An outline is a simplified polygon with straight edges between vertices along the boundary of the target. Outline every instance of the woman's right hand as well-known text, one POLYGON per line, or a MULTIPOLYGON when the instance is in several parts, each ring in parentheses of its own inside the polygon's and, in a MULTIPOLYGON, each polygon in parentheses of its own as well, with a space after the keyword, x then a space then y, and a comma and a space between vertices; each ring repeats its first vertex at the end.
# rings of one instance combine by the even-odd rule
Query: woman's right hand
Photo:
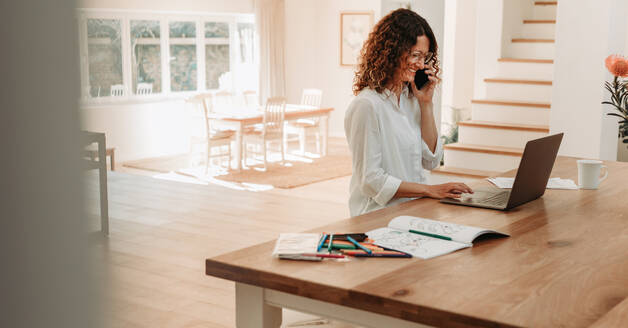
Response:
POLYGON ((438 199, 445 198, 460 198, 462 193, 473 193, 472 189, 463 183, 451 182, 453 183, 448 183, 436 185, 425 185, 425 196, 438 199))

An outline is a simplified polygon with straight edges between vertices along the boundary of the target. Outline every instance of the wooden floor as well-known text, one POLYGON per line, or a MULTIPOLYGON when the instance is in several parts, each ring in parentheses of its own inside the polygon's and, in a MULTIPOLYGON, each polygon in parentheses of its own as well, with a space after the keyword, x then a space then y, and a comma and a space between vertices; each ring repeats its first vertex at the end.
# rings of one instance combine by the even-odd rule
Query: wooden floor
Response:
MULTIPOLYGON (((149 176, 116 171, 109 174, 110 237, 93 241, 103 252, 104 262, 109 273, 109 308, 106 312, 109 327, 235 327, 234 283, 204 276, 204 259, 237 249, 275 239, 279 233, 303 231, 349 217, 347 202, 350 177, 344 177, 290 189, 275 189, 262 192, 240 191, 213 185, 206 186, 155 179, 149 176)), ((86 176, 92 230, 98 230, 97 177, 94 172, 86 176)), ((300 318, 297 314, 289 313, 284 322, 300 318)), ((348 327, 338 322, 319 327, 348 327)))
MULTIPOLYGON (((323 182, 294 190, 292 196, 272 192, 256 193, 228 189, 216 186, 204 186, 159 180, 148 177, 125 173, 109 172, 110 237, 100 241, 111 279, 109 288, 110 309, 107 314, 110 327, 234 327, 234 283, 204 276, 204 259, 244 247, 274 239, 281 232, 292 232, 321 226, 348 216, 345 178, 323 182)), ((96 176, 89 175, 90 199, 97 195, 96 176)), ((93 230, 98 229, 97 219, 93 219, 93 230)))

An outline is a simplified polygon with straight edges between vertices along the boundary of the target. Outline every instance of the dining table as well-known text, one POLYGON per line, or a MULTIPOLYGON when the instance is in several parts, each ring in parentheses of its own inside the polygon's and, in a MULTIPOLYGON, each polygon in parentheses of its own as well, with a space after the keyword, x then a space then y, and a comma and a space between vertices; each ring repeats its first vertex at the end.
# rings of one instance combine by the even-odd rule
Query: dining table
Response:
MULTIPOLYGON (((232 167, 239 171, 242 169, 242 148, 243 132, 248 127, 263 123, 264 108, 262 106, 246 107, 239 108, 231 108, 216 111, 208 114, 208 118, 212 120, 212 124, 217 126, 235 131, 235 158, 232 167)), ((284 117, 284 121, 294 121, 302 119, 320 118, 319 127, 322 138, 321 147, 321 156, 326 156, 328 147, 329 123, 329 117, 334 108, 321 108, 307 105, 291 104, 286 104, 284 117)))

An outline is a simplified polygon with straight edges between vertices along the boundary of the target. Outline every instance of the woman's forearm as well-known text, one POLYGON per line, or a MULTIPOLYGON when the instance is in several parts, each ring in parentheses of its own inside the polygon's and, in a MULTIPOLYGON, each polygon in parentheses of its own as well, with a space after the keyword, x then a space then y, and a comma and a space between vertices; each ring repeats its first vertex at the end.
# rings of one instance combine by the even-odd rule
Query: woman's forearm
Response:
POLYGON ((422 197, 427 195, 427 185, 417 183, 402 181, 393 198, 409 198, 422 197))
POLYGON ((427 103, 420 103, 421 113, 421 132, 422 138, 425 142, 429 148, 432 153, 434 153, 437 144, 438 134, 436 127, 433 110, 433 102, 427 103))

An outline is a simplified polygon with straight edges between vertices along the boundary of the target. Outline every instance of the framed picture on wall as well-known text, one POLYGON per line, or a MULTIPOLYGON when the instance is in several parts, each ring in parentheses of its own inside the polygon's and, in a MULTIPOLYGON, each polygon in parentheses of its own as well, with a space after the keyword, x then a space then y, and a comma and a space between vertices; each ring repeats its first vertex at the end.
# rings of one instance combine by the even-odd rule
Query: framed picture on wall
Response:
POLYGON ((352 66, 357 64, 357 59, 363 44, 367 38, 373 24, 373 11, 357 12, 353 11, 349 12, 340 12, 340 66, 352 66))

